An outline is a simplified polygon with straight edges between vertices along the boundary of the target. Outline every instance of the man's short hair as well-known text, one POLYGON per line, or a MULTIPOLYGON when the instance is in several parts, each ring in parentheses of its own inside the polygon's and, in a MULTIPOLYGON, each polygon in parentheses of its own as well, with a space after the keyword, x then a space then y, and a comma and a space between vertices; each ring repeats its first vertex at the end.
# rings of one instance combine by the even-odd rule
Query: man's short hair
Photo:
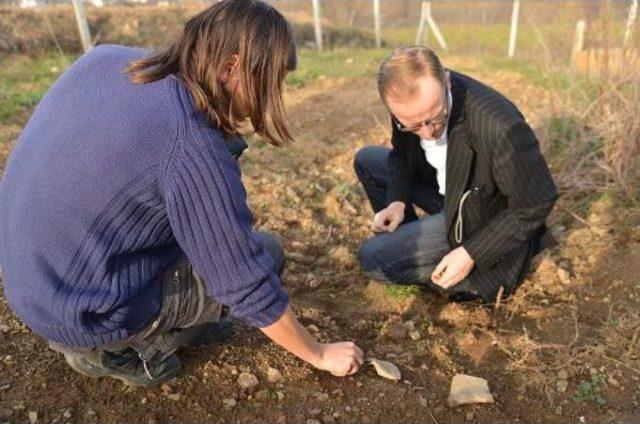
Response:
POLYGON ((438 57, 433 50, 425 46, 410 46, 396 49, 381 64, 378 75, 378 90, 382 101, 386 103, 386 99, 390 97, 402 99, 403 98, 409 98, 417 94, 418 86, 416 82, 419 77, 430 76, 441 82, 444 88, 446 84, 445 77, 445 70, 438 57))

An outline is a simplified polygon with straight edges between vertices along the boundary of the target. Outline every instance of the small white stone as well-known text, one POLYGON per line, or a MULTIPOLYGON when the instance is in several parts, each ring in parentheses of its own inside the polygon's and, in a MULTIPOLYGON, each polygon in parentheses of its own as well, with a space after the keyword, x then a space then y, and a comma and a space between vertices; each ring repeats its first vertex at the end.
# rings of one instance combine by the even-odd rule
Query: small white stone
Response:
POLYGON ((229 399, 224 399, 223 402, 224 407, 230 409, 235 407, 237 403, 237 401, 236 400, 232 398, 227 398, 229 399))
POLYGON ((38 413, 35 411, 29 411, 28 414, 29 421, 31 424, 35 424, 38 420, 38 413))
POLYGON ((282 381, 283 379, 282 373, 278 370, 274 368, 270 367, 269 367, 267 371, 267 378, 270 383, 277 383, 282 381))
POLYGON ((259 384, 258 380, 256 376, 250 373, 241 373, 239 376, 237 381, 239 386, 243 389, 248 390, 249 390, 255 387, 259 384))

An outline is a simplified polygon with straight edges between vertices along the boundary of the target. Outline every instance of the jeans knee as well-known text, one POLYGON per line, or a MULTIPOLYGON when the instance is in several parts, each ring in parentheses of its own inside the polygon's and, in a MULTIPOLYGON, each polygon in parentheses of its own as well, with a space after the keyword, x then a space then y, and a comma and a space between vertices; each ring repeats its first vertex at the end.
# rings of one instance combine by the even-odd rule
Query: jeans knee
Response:
POLYGON ((380 261, 381 252, 378 243, 373 242, 373 239, 368 239, 363 242, 359 248, 356 254, 358 260, 361 266, 364 271, 369 271, 375 269, 380 261))
POLYGON ((364 174, 366 169, 370 168, 370 162, 372 157, 371 153, 375 150, 375 146, 365 146, 357 151, 354 157, 354 169, 357 176, 361 178, 364 174))

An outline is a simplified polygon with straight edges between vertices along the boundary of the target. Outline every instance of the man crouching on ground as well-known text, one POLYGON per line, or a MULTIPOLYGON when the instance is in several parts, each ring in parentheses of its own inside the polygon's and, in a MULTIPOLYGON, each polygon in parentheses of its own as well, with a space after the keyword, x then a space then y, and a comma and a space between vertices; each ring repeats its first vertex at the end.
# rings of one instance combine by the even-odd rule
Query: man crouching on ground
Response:
POLYGON ((557 190, 534 134, 525 119, 513 103, 493 89, 465 75, 445 69, 434 52, 426 47, 408 47, 395 50, 381 65, 378 78, 379 95, 391 114, 392 131, 391 148, 368 146, 356 153, 355 169, 375 213, 371 229, 376 235, 364 242, 357 253, 366 276, 376 280, 400 284, 426 284, 459 300, 480 297, 487 302, 495 301, 502 285, 505 296, 511 294, 527 273, 532 258, 540 249, 540 240, 546 229, 544 223, 557 198, 557 190), (413 205, 423 210, 427 215, 419 219, 413 205))

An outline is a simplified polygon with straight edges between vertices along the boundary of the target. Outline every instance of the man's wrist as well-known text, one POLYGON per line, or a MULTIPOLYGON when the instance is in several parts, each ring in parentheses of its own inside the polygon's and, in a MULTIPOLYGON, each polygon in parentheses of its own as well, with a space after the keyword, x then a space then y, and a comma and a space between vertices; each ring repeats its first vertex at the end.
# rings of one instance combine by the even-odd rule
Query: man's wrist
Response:
POLYGON ((400 210, 402 212, 404 212, 406 207, 406 205, 404 202, 400 201, 395 201, 391 203, 390 203, 388 207, 389 208, 400 210))

